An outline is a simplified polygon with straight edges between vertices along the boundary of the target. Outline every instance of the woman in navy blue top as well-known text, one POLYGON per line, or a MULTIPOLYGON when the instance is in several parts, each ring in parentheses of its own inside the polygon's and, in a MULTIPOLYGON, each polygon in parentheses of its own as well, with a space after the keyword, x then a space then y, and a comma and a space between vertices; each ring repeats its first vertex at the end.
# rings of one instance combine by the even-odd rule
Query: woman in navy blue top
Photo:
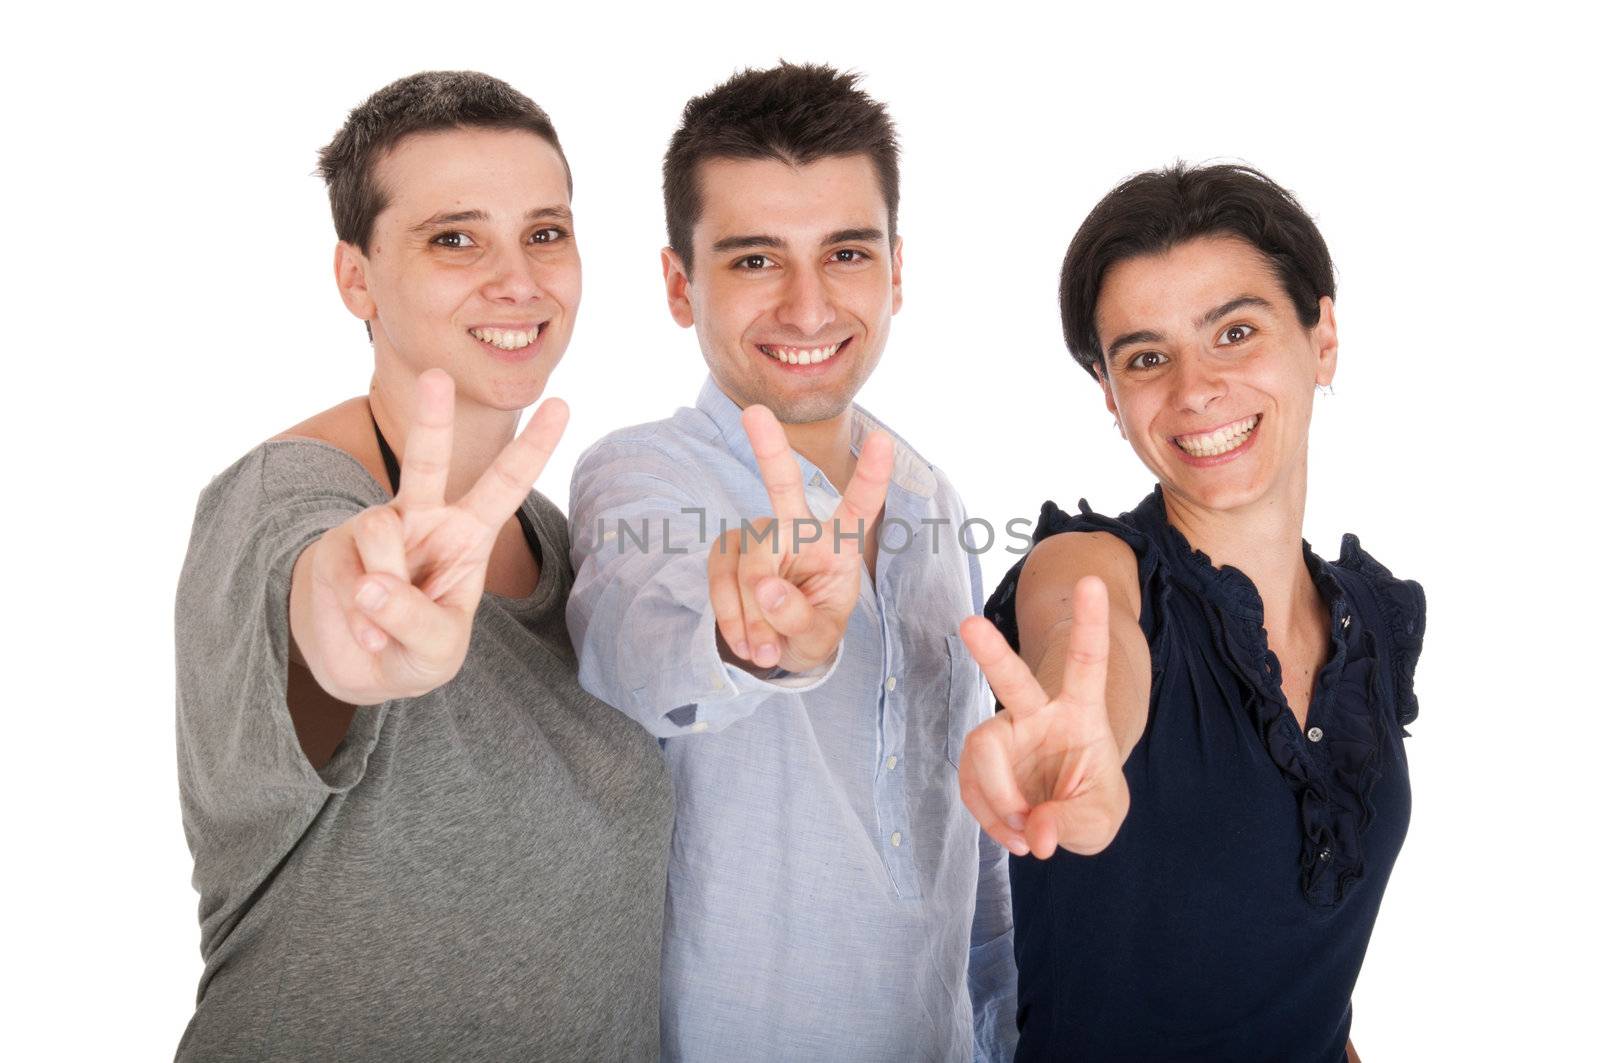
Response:
POLYGON ((1330 384, 1337 359, 1331 260, 1313 224, 1289 193, 1245 167, 1177 168, 1133 177, 1101 201, 1073 241, 1062 272, 1062 315, 1070 349, 1101 386, 1119 429, 1160 484, 1140 505, 1117 518, 1044 506, 1030 555, 1003 580, 980 619, 962 630, 1006 710, 971 734, 962 755, 963 795, 985 829, 1010 850, 1019 984, 1019 1060, 1352 1060, 1350 997, 1411 810, 1402 728, 1417 716, 1412 681, 1424 627, 1422 588, 1394 577, 1346 535, 1338 561, 1325 563, 1302 542, 1309 424, 1316 386, 1330 384))

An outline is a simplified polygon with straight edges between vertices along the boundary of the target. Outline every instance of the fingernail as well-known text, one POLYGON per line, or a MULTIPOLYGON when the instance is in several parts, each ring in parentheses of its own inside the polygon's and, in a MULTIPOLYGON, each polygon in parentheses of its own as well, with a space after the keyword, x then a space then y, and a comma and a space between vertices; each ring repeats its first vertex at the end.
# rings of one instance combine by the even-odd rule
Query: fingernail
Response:
POLYGON ((1006 846, 1011 853, 1019 858, 1027 856, 1030 851, 1026 843, 1020 840, 1014 840, 1006 846))
POLYGON ((772 611, 781 608, 786 600, 787 592, 779 587, 769 586, 757 593, 763 608, 772 611))
POLYGON ((745 641, 741 640, 734 645, 733 649, 738 656, 745 659, 749 659, 750 655, 749 644, 745 641))
POLYGON ((1025 817, 1019 814, 1013 814, 1006 817, 1005 822, 1014 830, 1021 831, 1024 829, 1026 821, 1025 817))
POLYGON ((773 644, 764 644, 757 649, 757 663, 765 667, 776 665, 780 657, 779 649, 773 644))
POLYGON ((372 652, 376 652, 382 649, 383 645, 383 637, 376 629, 368 629, 362 632, 361 640, 365 648, 372 652))
POLYGON ((376 580, 369 580, 361 587, 356 596, 356 602, 362 608, 369 611, 373 611, 381 607, 387 599, 387 593, 383 586, 376 580))

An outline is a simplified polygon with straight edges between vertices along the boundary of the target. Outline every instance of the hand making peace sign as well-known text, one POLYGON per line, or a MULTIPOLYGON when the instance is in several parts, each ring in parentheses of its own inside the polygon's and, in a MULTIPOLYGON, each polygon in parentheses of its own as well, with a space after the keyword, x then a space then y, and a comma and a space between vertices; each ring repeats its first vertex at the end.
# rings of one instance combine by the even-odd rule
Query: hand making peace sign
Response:
POLYGON ((709 594, 720 635, 732 653, 762 669, 778 667, 795 673, 826 665, 838 647, 859 592, 862 551, 867 532, 883 508, 892 469, 893 445, 887 434, 874 430, 862 443, 854 473, 831 520, 817 522, 806 501, 802 474, 781 425, 768 408, 753 404, 741 416, 775 515, 749 523, 749 530, 731 530, 712 546, 708 560, 709 594))
POLYGON ((1097 577, 1085 577, 1074 586, 1072 620, 1066 635, 1062 687, 1053 697, 1045 692, 1031 671, 988 620, 973 616, 962 623, 961 635, 1005 709, 970 732, 964 744, 959 769, 962 798, 985 832, 1014 854, 1050 858, 1059 846, 1089 856, 1108 846, 1126 817, 1129 801, 1122 756, 1108 717, 1106 687, 1109 646, 1109 609, 1106 585, 1097 577))
POLYGON ((523 503, 565 429, 569 410, 559 398, 542 403, 520 435, 503 449, 469 491, 453 503, 444 500, 453 442, 454 387, 448 374, 435 368, 418 377, 416 418, 405 440, 400 489, 393 501, 368 508, 323 535, 297 559, 290 604, 291 632, 314 677, 327 693, 350 704, 369 704, 427 693, 454 677, 464 660, 492 549, 501 529, 523 503))

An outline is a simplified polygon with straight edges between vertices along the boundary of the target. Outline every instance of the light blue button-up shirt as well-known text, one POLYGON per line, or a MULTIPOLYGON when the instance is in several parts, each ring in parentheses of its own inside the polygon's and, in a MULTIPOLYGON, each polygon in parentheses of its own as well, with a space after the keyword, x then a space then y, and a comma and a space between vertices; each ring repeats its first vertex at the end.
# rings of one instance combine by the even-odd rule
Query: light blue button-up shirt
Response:
MULTIPOLYGON (((574 473, 571 501, 574 585, 567 610, 583 685, 661 738, 676 788, 677 812, 669 869, 662 980, 662 1054, 668 1060, 1010 1060, 1015 1044, 1015 981, 1008 885, 1002 851, 981 834, 959 799, 956 766, 964 737, 989 709, 983 681, 955 630, 982 600, 977 557, 955 541, 965 514, 947 479, 898 439, 874 579, 866 572, 836 660, 823 677, 764 681, 720 660, 707 587, 707 550, 721 531, 772 513, 737 406, 709 379, 696 404, 669 419, 612 433, 583 454, 574 473)), ((798 454, 813 514, 825 519, 839 502, 839 490, 798 454)), ((853 428, 856 445, 878 422, 856 407, 853 428)))

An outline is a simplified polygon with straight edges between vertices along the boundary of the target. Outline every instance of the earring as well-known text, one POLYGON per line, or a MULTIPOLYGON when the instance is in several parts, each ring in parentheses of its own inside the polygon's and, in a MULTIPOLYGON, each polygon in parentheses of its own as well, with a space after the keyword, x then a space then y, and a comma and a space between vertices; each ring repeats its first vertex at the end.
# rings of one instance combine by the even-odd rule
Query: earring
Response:
POLYGON ((1318 384, 1315 389, 1319 395, 1330 397, 1334 395, 1333 385, 1329 384, 1318 384))
POLYGON ((1126 434, 1120 422, 1120 418, 1114 417, 1113 422, 1114 427, 1122 438, 1127 439, 1126 434))

